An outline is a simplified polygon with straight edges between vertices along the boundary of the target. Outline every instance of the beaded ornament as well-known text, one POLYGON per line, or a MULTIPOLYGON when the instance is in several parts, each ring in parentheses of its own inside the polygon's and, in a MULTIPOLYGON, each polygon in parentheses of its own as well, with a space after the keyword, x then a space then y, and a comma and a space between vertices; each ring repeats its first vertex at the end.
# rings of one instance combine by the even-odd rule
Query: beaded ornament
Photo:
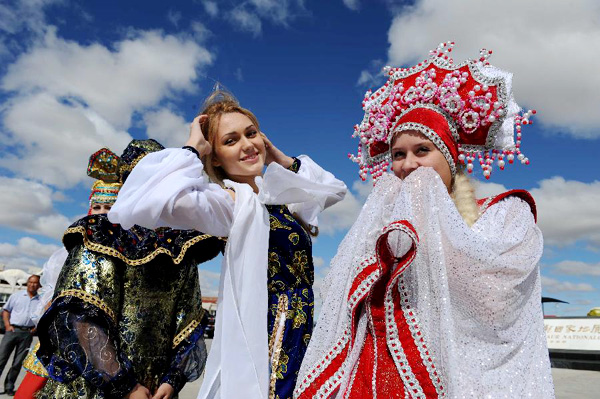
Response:
POLYGON ((362 103, 365 114, 361 124, 355 126, 353 136, 360 139, 357 155, 348 154, 349 158, 360 165, 359 176, 365 181, 369 172, 376 179, 386 172, 391 163, 390 142, 399 131, 417 130, 431 140, 440 150, 448 160, 453 176, 456 172, 456 161, 466 164, 467 172, 472 173, 475 159, 479 160, 485 178, 489 179, 495 161, 502 171, 506 161, 512 164, 516 158, 524 164, 529 164, 529 159, 520 151, 522 126, 531 124, 530 117, 537 112, 532 110, 522 113, 512 96, 512 74, 491 66, 487 60, 493 52, 482 48, 479 59, 470 59, 456 65, 449 55, 455 42, 440 43, 436 50, 432 50, 428 59, 410 68, 384 68, 389 80, 375 92, 368 90, 362 103), (438 129, 439 121, 434 121, 436 115, 445 118, 447 135, 443 135, 438 129), (513 136, 516 128, 516 142, 513 136))
POLYGON ((119 175, 118 171, 119 161, 119 157, 107 148, 103 148, 90 156, 87 171, 88 176, 98 179, 93 184, 89 199, 90 209, 90 213, 92 203, 101 203, 114 204, 118 193, 122 185, 119 181, 119 175))

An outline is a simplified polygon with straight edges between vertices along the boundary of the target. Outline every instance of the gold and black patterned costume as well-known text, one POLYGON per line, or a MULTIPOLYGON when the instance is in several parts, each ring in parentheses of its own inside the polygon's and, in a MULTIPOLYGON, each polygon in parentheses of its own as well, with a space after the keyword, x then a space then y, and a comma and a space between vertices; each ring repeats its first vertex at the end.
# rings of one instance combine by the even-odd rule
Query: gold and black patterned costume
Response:
POLYGON ((77 221, 65 233, 63 241, 69 255, 58 279, 52 305, 39 322, 40 340, 39 357, 51 378, 36 397, 58 399, 93 398, 122 399, 139 383, 154 393, 161 383, 170 383, 178 393, 186 382, 198 378, 205 366, 206 352, 203 335, 206 324, 206 316, 202 308, 197 265, 216 256, 223 247, 223 240, 194 231, 165 229, 151 230, 135 226, 130 230, 124 230, 118 225, 113 224, 103 215, 91 215, 77 221))

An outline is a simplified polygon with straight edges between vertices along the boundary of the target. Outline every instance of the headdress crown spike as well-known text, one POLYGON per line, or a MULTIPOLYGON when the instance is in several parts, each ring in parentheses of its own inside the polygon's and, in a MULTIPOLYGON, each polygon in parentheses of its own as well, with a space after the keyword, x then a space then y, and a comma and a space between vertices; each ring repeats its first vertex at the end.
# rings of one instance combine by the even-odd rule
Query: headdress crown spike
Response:
POLYGON ((383 68, 388 77, 387 83, 374 92, 368 90, 362 103, 365 114, 361 124, 355 126, 353 137, 359 137, 358 154, 348 156, 360 165, 359 175, 364 180, 369 172, 375 178, 381 176, 390 165, 391 159, 389 150, 392 139, 398 132, 415 128, 433 141, 440 142, 453 173, 456 169, 456 162, 466 163, 468 172, 473 171, 473 162, 478 158, 485 177, 489 179, 494 162, 503 170, 506 159, 510 164, 516 158, 526 165, 530 162, 520 151, 522 125, 531 124, 530 117, 536 112, 531 110, 522 114, 512 95, 512 75, 490 65, 488 60, 493 51, 482 49, 478 58, 455 64, 450 54, 454 46, 454 42, 445 42, 429 53, 429 58, 414 66, 407 68, 383 68), (443 116, 447 122, 447 138, 430 126, 432 112, 443 116))

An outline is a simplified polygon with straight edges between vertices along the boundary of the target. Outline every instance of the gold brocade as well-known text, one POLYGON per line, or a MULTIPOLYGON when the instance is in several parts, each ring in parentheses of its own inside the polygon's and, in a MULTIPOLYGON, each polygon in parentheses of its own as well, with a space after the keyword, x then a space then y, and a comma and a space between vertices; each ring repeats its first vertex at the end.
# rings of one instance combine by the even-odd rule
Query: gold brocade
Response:
POLYGON ((23 363, 23 368, 27 371, 33 374, 44 378, 48 378, 48 373, 39 360, 36 355, 40 345, 38 341, 35 347, 31 350, 25 359, 23 363))
MULTIPOLYGON (((93 305, 107 314, 116 322, 113 331, 118 332, 118 337, 113 337, 118 343, 118 347, 131 362, 137 381, 154 393, 169 367, 174 354, 174 348, 187 338, 200 323, 204 312, 202 308, 197 265, 186 262, 176 264, 153 261, 141 267, 134 267, 116 258, 92 251, 87 246, 81 245, 72 249, 57 283, 55 304, 59 298, 75 297, 93 305)), ((99 399, 103 396, 81 377, 77 377, 71 384, 51 383, 52 390, 43 389, 37 397, 47 399, 99 399)))
POLYGON ((280 295, 278 301, 277 312, 272 333, 269 341, 269 358, 272 360, 271 363, 270 389, 269 396, 270 399, 275 399, 275 394, 276 382, 278 375, 281 377, 280 367, 282 362, 287 366, 287 355, 281 351, 284 334, 285 324, 285 320, 287 316, 288 302, 288 297, 285 295, 280 295))
POLYGON ((165 254, 171 257, 175 264, 180 264, 189 248, 201 241, 205 239, 213 238, 214 237, 206 234, 198 236, 184 243, 178 256, 174 257, 172 253, 167 248, 160 247, 144 257, 140 259, 129 259, 113 248, 90 241, 87 236, 85 228, 81 226, 67 228, 63 236, 75 233, 81 234, 85 247, 92 251, 94 251, 117 258, 129 265, 134 266, 138 266, 143 265, 153 260, 160 254, 165 254))

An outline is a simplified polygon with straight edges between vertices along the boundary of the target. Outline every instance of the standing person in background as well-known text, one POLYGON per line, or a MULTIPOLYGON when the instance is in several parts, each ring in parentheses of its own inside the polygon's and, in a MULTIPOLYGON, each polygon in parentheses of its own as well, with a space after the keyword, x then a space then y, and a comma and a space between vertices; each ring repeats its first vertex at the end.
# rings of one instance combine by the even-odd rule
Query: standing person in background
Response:
MULTIPOLYGON (((116 200, 120 188, 122 184, 118 182, 105 181, 101 179, 110 180, 103 168, 99 166, 99 161, 108 166, 113 159, 117 161, 118 157, 107 148, 103 148, 90 156, 87 171, 88 176, 98 179, 93 184, 89 198, 88 215, 98 215, 107 213, 116 200)), ((68 254, 67 250, 63 246, 53 253, 43 267, 41 280, 42 286, 38 308, 33 319, 36 325, 43 314, 50 305, 58 277, 67 258, 68 254)), ((48 378, 48 373, 37 357, 38 343, 29 353, 23 363, 23 367, 26 371, 26 375, 15 393, 15 399, 33 399, 36 393, 45 386, 48 378)), ((114 173, 118 162, 114 162, 114 173)))
POLYGON ((5 333, 0 345, 0 374, 1 374, 13 350, 15 352, 12 365, 8 372, 4 382, 4 392, 11 396, 15 394, 15 383, 28 349, 32 342, 33 336, 35 332, 35 324, 32 319, 39 304, 38 289, 41 287, 40 282, 40 276, 36 275, 31 275, 27 281, 27 289, 13 293, 9 298, 2 311, 2 316, 5 328, 5 333))
POLYGON ((314 272, 311 233, 317 224, 317 216, 324 209, 343 199, 347 189, 344 184, 305 155, 294 158, 285 155, 260 131, 257 118, 228 93, 217 91, 206 101, 203 111, 192 123, 187 144, 183 149, 171 148, 150 155, 137 164, 109 215, 110 220, 127 228, 136 224, 148 227, 167 226, 191 228, 228 238, 222 266, 215 334, 199 398, 238 399, 291 398, 298 370, 312 333, 314 300, 313 291, 314 272), (205 169, 211 182, 202 174, 205 169))

